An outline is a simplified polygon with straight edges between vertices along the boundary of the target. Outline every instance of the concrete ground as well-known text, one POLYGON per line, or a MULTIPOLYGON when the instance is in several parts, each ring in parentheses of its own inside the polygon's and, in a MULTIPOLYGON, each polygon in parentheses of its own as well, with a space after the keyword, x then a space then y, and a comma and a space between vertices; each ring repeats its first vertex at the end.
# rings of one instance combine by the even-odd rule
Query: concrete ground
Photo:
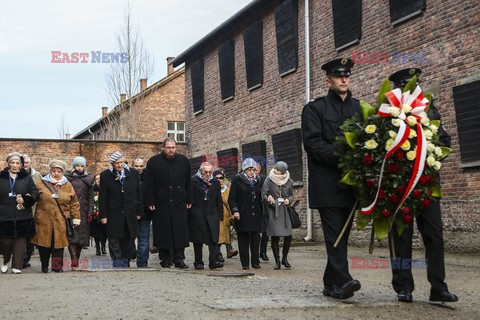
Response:
MULTIPOLYGON (((193 247, 186 249, 186 263, 190 264, 188 270, 160 269, 157 256, 150 256, 149 269, 137 269, 133 260, 131 269, 123 270, 102 269, 99 261, 89 260, 88 270, 71 271, 67 270, 63 273, 41 273, 38 254, 32 258, 32 267, 27 269, 20 275, 0 274, 1 303, 0 310, 1 319, 251 319, 417 319, 480 319, 479 293, 480 285, 480 256, 446 254, 447 281, 450 291, 459 296, 459 302, 448 304, 449 308, 428 304, 429 288, 425 270, 417 269, 413 271, 416 284, 413 304, 395 302, 396 295, 390 285, 391 269, 351 269, 352 276, 361 282, 363 288, 351 299, 339 301, 322 295, 322 277, 327 255, 322 244, 293 246, 288 259, 294 268, 290 270, 273 270, 273 262, 262 262, 260 270, 249 269, 249 276, 228 276, 234 274, 244 275, 246 271, 241 270, 239 256, 227 260, 223 269, 197 271, 193 269, 193 247)), ((373 255, 369 255, 366 248, 349 248, 350 259, 357 257, 368 259, 387 257, 388 252, 382 248, 377 248, 373 255)), ((97 258, 92 247, 82 252, 82 257, 88 259, 97 258)), ((415 258, 422 258, 422 251, 415 251, 415 258)), ((206 250, 203 257, 208 257, 206 250)), ((100 259, 108 259, 107 255, 100 259)))

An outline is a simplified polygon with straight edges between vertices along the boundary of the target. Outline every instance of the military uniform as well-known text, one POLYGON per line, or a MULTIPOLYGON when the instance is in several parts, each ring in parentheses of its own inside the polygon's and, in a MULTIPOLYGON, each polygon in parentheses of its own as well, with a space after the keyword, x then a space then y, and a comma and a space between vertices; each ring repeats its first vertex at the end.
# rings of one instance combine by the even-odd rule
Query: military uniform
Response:
MULTIPOLYGON (((309 208, 319 209, 328 257, 327 265, 324 274, 323 280, 325 287, 324 294, 339 298, 347 298, 360 288, 360 283, 352 278, 348 270, 347 248, 350 225, 336 249, 333 246, 347 220, 355 201, 353 191, 339 184, 341 177, 341 172, 338 168, 338 158, 334 153, 334 144, 336 136, 340 133, 340 127, 345 120, 360 112, 360 102, 352 97, 352 93, 348 91, 344 100, 333 90, 329 89, 328 94, 309 103, 304 107, 302 114, 302 130, 304 147, 307 153, 309 174, 308 178, 309 208), (347 294, 343 294, 341 288, 348 283, 349 288, 347 294), (353 280, 355 289, 350 288, 353 280)), ((350 76, 350 70, 354 63, 348 59, 336 59, 322 66, 329 76, 350 76)))

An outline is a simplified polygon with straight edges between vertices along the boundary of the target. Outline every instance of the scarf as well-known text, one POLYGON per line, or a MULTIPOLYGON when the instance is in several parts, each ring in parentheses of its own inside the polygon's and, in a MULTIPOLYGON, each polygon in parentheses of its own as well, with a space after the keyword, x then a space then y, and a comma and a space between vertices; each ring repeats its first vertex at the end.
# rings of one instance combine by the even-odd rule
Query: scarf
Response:
POLYGON ((282 175, 276 175, 274 174, 274 170, 272 169, 269 174, 268 178, 275 184, 278 186, 280 186, 284 185, 288 182, 290 178, 290 174, 289 171, 286 171, 286 173, 282 175))
POLYGON ((251 179, 247 174, 243 172, 241 173, 243 178, 247 180, 252 185, 254 185, 257 180, 256 179, 257 177, 255 173, 251 179))
POLYGON ((42 178, 42 179, 54 185, 62 186, 68 182, 67 178, 64 175, 61 180, 56 180, 49 174, 42 178))
POLYGON ((205 193, 207 193, 209 189, 212 184, 210 181, 213 179, 213 175, 210 175, 208 181, 205 181, 202 175, 200 170, 199 169, 195 175, 195 176, 199 177, 199 178, 202 183, 202 188, 205 193))

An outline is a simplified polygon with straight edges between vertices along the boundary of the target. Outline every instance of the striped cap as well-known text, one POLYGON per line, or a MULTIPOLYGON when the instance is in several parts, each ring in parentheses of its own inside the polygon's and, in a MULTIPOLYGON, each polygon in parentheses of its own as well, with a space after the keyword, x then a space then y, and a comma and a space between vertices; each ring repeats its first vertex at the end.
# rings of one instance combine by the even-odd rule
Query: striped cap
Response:
POLYGON ((120 151, 116 151, 118 152, 115 152, 110 156, 109 161, 110 163, 114 163, 115 162, 119 159, 124 157, 122 153, 120 151))

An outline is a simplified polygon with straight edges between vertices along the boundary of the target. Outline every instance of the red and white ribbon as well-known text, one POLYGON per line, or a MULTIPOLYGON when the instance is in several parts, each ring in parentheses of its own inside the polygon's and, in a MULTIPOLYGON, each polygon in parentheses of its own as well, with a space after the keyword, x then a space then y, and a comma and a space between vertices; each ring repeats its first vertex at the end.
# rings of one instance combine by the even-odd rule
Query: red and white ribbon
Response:
POLYGON ((407 117, 406 113, 410 112, 412 116, 416 118, 417 140, 416 156, 411 177, 408 183, 407 187, 398 204, 393 217, 393 221, 397 212, 418 182, 423 172, 425 164, 427 152, 427 144, 420 119, 427 117, 425 110, 429 101, 424 96, 421 89, 418 85, 411 95, 409 91, 402 93, 398 88, 386 93, 389 104, 383 103, 380 107, 377 113, 383 117, 395 117, 401 120, 399 123, 399 129, 393 143, 388 149, 381 166, 377 190, 374 201, 368 206, 361 209, 360 213, 366 215, 372 213, 376 207, 379 193, 381 186, 386 160, 399 149, 408 138, 410 134, 410 129, 407 123, 407 117), (399 108, 398 113, 397 117, 392 115, 391 108, 399 108))

